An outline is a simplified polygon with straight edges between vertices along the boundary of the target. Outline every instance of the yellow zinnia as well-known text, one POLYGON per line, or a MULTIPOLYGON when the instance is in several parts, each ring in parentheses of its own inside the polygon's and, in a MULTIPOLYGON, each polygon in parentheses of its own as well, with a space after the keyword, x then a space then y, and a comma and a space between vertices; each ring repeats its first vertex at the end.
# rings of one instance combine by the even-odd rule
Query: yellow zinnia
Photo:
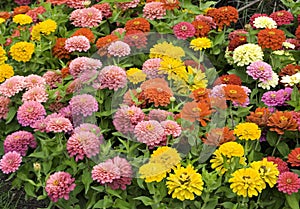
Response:
POLYGON ((258 192, 259 194, 264 188, 265 184, 263 180, 261 178, 258 171, 252 168, 244 168, 237 170, 232 174, 232 178, 229 179, 230 184, 231 183, 230 187, 234 193, 241 196, 246 197, 258 196, 258 192))
POLYGON ((240 123, 236 126, 234 130, 234 134, 240 138, 238 139, 251 140, 255 140, 259 139, 261 135, 261 131, 257 125, 257 124, 249 122, 244 122, 246 123, 240 123))
POLYGON ((150 49, 150 53, 149 57, 152 58, 159 58, 170 57, 176 59, 181 60, 181 57, 185 56, 185 54, 184 50, 180 47, 175 46, 171 43, 165 41, 161 43, 159 43, 155 45, 150 49))
POLYGON ((6 51, 1 47, 3 46, 0 46, 0 64, 2 64, 8 59, 6 55, 6 51))
POLYGON ((168 170, 167 170, 163 164, 159 163, 149 163, 142 165, 139 169, 140 178, 141 178, 145 179, 145 183, 146 181, 147 183, 155 181, 158 182, 162 181, 166 176, 168 170))
POLYGON ((29 16, 25 14, 17 14, 19 15, 15 15, 13 18, 13 22, 21 25, 24 25, 32 23, 32 18, 29 16))
POLYGON ((278 178, 279 172, 277 165, 270 161, 266 161, 268 160, 265 158, 263 160, 254 162, 251 163, 251 167, 259 172, 260 176, 265 183, 270 184, 268 185, 272 188, 276 183, 278 178))
POLYGON ((242 157, 244 154, 244 149, 242 145, 237 143, 238 142, 227 142, 221 145, 220 144, 219 151, 220 151, 222 155, 226 156, 227 158, 236 157, 242 157))
POLYGON ((170 174, 170 175, 167 179, 166 185, 167 185, 168 190, 168 194, 172 194, 172 198, 176 198, 182 201, 187 200, 185 199, 194 200, 195 198, 195 194, 199 196, 202 194, 203 186, 203 182, 201 174, 197 173, 194 169, 192 165, 188 165, 186 168, 179 166, 175 169, 174 170, 174 174, 170 174))
POLYGON ((13 76, 14 74, 13 67, 11 65, 7 64, 1 64, 0 67, 0 82, 3 82, 4 80, 9 78, 13 76))
POLYGON ((35 49, 35 48, 34 44, 26 42, 19 42, 15 44, 10 48, 10 53, 13 59, 20 62, 28 62, 30 60, 35 49))
POLYGON ((149 162, 152 163, 159 163, 165 166, 165 167, 168 171, 168 173, 171 169, 179 164, 181 160, 181 158, 179 154, 175 148, 168 147, 166 146, 161 146, 163 147, 159 147, 156 151, 154 151, 150 158, 149 162))
POLYGON ((194 49, 196 51, 202 51, 204 49, 211 48, 212 44, 211 40, 205 37, 203 37, 194 39, 190 42, 190 48, 194 49))
POLYGON ((208 79, 207 81, 205 73, 200 70, 195 70, 197 69, 190 67, 192 66, 188 66, 188 72, 189 76, 193 77, 192 83, 189 84, 190 88, 191 91, 201 88, 205 88, 207 87, 208 79))
POLYGON ((54 21, 50 19, 49 19, 35 25, 32 29, 31 34, 31 39, 39 41, 41 38, 41 34, 48 35, 53 32, 55 32, 55 31, 57 27, 57 23, 54 21))
POLYGON ((141 83, 139 82, 145 81, 145 80, 147 76, 147 74, 146 74, 141 70, 137 68, 130 68, 130 69, 126 71, 126 74, 129 81, 134 84, 141 83))
POLYGON ((160 63, 159 73, 167 74, 169 80, 173 79, 174 80, 182 79, 183 80, 186 82, 188 81, 188 74, 186 70, 186 68, 183 62, 177 59, 169 57, 163 57, 162 61, 160 63))
POLYGON ((4 18, 0 18, 0 24, 4 23, 6 20, 4 18))

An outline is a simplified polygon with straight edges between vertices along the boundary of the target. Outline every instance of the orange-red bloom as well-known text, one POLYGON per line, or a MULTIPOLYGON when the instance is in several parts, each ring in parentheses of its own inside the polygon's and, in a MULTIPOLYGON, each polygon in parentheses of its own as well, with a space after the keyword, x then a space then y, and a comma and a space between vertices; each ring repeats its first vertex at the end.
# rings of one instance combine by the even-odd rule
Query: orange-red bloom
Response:
POLYGON ((150 30, 150 23, 144 18, 133 18, 135 19, 128 20, 125 24, 125 29, 126 31, 135 30, 139 30, 143 32, 149 32, 150 30))
POLYGON ((210 100, 209 96, 210 90, 205 88, 200 88, 198 89, 197 89, 193 91, 192 92, 192 93, 190 97, 194 99, 197 102, 207 102, 205 103, 210 104, 210 100))
POLYGON ((50 3, 54 5, 61 5, 67 3, 68 0, 47 0, 46 2, 50 3))
POLYGON ((108 35, 104 37, 98 39, 96 43, 96 45, 99 50, 98 49, 98 54, 101 56, 103 56, 107 54, 107 49, 109 45, 113 42, 118 40, 118 37, 115 35, 112 34, 108 35))
POLYGON ((19 14, 23 14, 27 13, 30 9, 30 7, 28 6, 21 6, 14 8, 13 14, 14 16, 19 14))
POLYGON ((82 28, 78 29, 78 30, 74 32, 72 36, 77 36, 81 35, 86 37, 90 42, 90 43, 94 43, 95 41, 95 37, 92 31, 88 28, 82 28))
POLYGON ((288 158, 287 162, 291 163, 291 166, 295 167, 299 167, 300 165, 300 147, 299 147, 297 148, 296 148, 290 152, 289 156, 288 154, 288 158))
POLYGON ((251 115, 247 116, 246 121, 255 123, 256 124, 261 127, 267 126, 267 123, 269 118, 271 114, 271 113, 268 108, 262 107, 263 108, 258 107, 254 112, 250 112, 250 114, 251 115))
POLYGON ((206 122, 210 120, 209 117, 211 115, 212 111, 207 103, 202 102, 198 103, 194 101, 192 102, 187 102, 183 107, 180 113, 181 118, 192 122, 199 121, 202 126, 206 126, 207 124, 206 122))
POLYGON ((226 100, 227 100, 241 104, 245 103, 248 97, 244 90, 241 86, 228 84, 229 85, 224 86, 223 88, 225 92, 225 94, 226 100))
POLYGON ((279 73, 279 76, 283 76, 288 75, 290 76, 295 74, 300 71, 300 66, 298 65, 289 64, 282 69, 281 70, 279 73))
POLYGON ((6 20, 10 18, 11 16, 9 12, 1 11, 0 12, 0 18, 2 18, 6 20))
POLYGON ((228 47, 229 52, 230 51, 234 51, 234 49, 241 45, 246 44, 247 42, 247 37, 245 36, 239 36, 237 37, 236 37, 230 40, 228 47))
POLYGON ((269 28, 259 31, 258 35, 258 45, 262 47, 264 49, 268 49, 277 50, 282 48, 282 44, 286 39, 285 32, 279 29, 267 29, 269 28))
POLYGON ((229 129, 228 127, 223 127, 225 128, 215 128, 211 130, 206 134, 206 138, 202 138, 202 140, 205 144, 213 146, 219 146, 224 143, 237 140, 236 139, 233 132, 235 131, 229 129))
POLYGON ((173 10, 179 8, 180 2, 177 0, 162 0, 161 2, 163 3, 163 7, 167 10, 173 10))
POLYGON ((70 52, 68 52, 65 48, 65 44, 66 38, 57 38, 56 42, 53 48, 52 47, 52 52, 53 56, 59 58, 57 59, 62 59, 64 58, 69 59, 70 57, 70 52))
POLYGON ((299 25, 296 30, 295 33, 297 39, 300 39, 300 25, 299 25))
POLYGON ((214 21, 217 25, 219 30, 222 30, 225 25, 229 27, 231 23, 236 23, 238 19, 238 13, 237 9, 231 6, 223 6, 223 7, 211 9, 208 10, 206 15, 212 17, 214 21))
POLYGON ((61 69, 61 73, 63 78, 68 77, 66 76, 70 75, 69 71, 69 67, 65 67, 61 69))
POLYGON ((222 84, 228 84, 237 85, 241 86, 242 82, 240 77, 234 74, 230 74, 226 75, 223 75, 215 80, 214 85, 214 86, 222 84))
POLYGON ((191 24, 193 25, 196 31, 195 33, 195 37, 206 37, 208 34, 210 30, 211 29, 209 24, 207 22, 199 20, 194 20, 191 24))
POLYGON ((298 127, 297 122, 293 117, 292 113, 287 111, 283 112, 284 111, 276 111, 276 112, 272 114, 268 120, 267 125, 271 129, 269 130, 274 131, 281 135, 284 134, 284 131, 297 131, 297 130, 298 127))

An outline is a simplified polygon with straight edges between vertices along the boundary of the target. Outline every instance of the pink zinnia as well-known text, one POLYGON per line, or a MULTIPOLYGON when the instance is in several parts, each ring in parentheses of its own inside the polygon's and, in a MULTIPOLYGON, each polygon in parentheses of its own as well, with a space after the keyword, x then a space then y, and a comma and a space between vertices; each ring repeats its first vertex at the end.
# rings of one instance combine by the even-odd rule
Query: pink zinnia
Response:
POLYGON ((122 41, 114 41, 116 42, 112 42, 108 47, 108 54, 112 56, 119 57, 123 57, 129 55, 131 51, 130 46, 126 43, 122 41))
POLYGON ((18 93, 24 89, 24 84, 25 77, 21 76, 14 76, 6 80, 5 81, 5 82, 0 85, 0 94, 2 95, 10 98, 11 97, 18 93))
POLYGON ((31 127, 35 129, 35 131, 46 132, 47 132, 46 128, 47 124, 51 118, 56 118, 61 117, 63 116, 57 113, 53 113, 51 114, 46 116, 46 117, 36 121, 31 127))
POLYGON ((73 36, 69 38, 65 41, 65 49, 69 52, 75 52, 73 51, 83 52, 81 51, 87 52, 90 48, 90 42, 88 38, 84 36, 80 35, 78 36, 73 36))
POLYGON ((72 178, 72 177, 69 173, 60 171, 49 176, 49 177, 46 182, 46 186, 45 189, 48 195, 54 203, 58 201, 58 199, 63 198, 66 200, 70 199, 69 198, 69 193, 75 189, 76 185, 74 182, 75 182, 75 178, 72 178))
POLYGON ((129 2, 116 3, 116 6, 120 8, 124 11, 130 8, 134 8, 137 7, 138 3, 139 5, 140 0, 132 0, 129 2))
POLYGON ((161 2, 149 2, 151 3, 146 3, 143 9, 143 17, 151 20, 158 19, 162 19, 166 14, 166 9, 164 8, 164 4, 161 2))
POLYGON ((117 131, 121 132, 122 134, 133 133, 135 126, 140 122, 144 120, 145 115, 142 110, 138 107, 134 106, 129 107, 127 106, 123 106, 118 109, 113 118, 113 123, 117 131))
POLYGON ((259 81, 265 82, 272 79, 273 70, 272 69, 271 65, 268 64, 268 63, 261 61, 257 61, 252 63, 247 67, 247 74, 251 76, 252 78, 256 80, 259 79, 259 81))
POLYGON ((68 7, 78 9, 83 9, 85 7, 84 4, 84 2, 87 0, 68 0, 66 3, 68 7))
POLYGON ((67 150, 70 157, 76 156, 75 157, 76 161, 84 159, 84 155, 90 158, 99 154, 101 142, 98 136, 89 131, 77 131, 68 139, 67 144, 67 150))
POLYGON ((162 74, 158 74, 160 66, 160 62, 163 61, 159 58, 151 58, 153 59, 149 59, 144 62, 142 67, 142 71, 147 74, 147 78, 150 79, 158 78, 162 78, 165 76, 162 74))
POLYGON ((7 136, 4 142, 4 149, 5 153, 15 151, 19 153, 21 154, 19 155, 25 156, 27 151, 29 147, 34 148, 36 148, 37 144, 37 143, 33 134, 27 131, 17 131, 7 136))
POLYGON ((121 173, 119 167, 113 163, 114 162, 110 159, 93 167, 92 172, 92 179, 100 183, 101 184, 112 183, 115 179, 119 179, 121 177, 121 173))
POLYGON ((176 137, 180 136, 182 129, 181 131, 181 126, 176 122, 171 120, 167 120, 165 121, 164 121, 160 123, 164 129, 164 130, 165 135, 173 135, 171 136, 176 137))
POLYGON ((113 89, 116 91, 120 88, 122 88, 126 86, 127 82, 127 78, 125 70, 120 67, 111 65, 112 66, 107 66, 102 69, 99 73, 97 80, 97 81, 94 86, 95 88, 100 89, 104 89, 106 88, 113 89))
POLYGON ((3 173, 8 174, 14 172, 19 168, 22 161, 22 155, 21 157, 20 153, 13 151, 14 152, 9 152, 4 155, 0 161, 0 169, 1 169, 3 173))
POLYGON ((82 72, 87 71, 97 70, 102 67, 102 63, 100 60, 86 57, 78 57, 71 61, 70 65, 69 66, 69 71, 71 75, 75 78, 77 78, 82 72))
POLYGON ((289 24, 294 20, 293 14, 285 10, 282 10, 278 11, 271 13, 269 17, 270 17, 277 23, 277 27, 278 26, 289 24))
POLYGON ((38 102, 34 101, 27 101, 29 102, 25 102, 18 108, 17 115, 17 119, 19 123, 23 126, 33 126, 35 122, 44 118, 46 114, 45 107, 38 102))
POLYGON ((239 30, 234 30, 234 31, 229 33, 228 38, 229 40, 233 40, 233 39, 243 36, 247 36, 245 35, 249 33, 245 30, 243 29, 237 29, 239 30))
POLYGON ((93 7, 101 11, 102 15, 104 18, 108 18, 112 16, 112 12, 111 7, 109 3, 99 3, 101 4, 96 4, 91 7, 93 7))
POLYGON ((139 142, 147 144, 147 146, 155 146, 161 143, 164 139, 165 133, 164 134, 164 129, 159 122, 152 120, 148 120, 150 121, 142 121, 140 122, 135 126, 134 133, 136 137, 139 142))
POLYGON ((31 17, 33 21, 34 22, 38 22, 39 18, 38 15, 40 15, 46 12, 46 11, 45 7, 41 6, 38 7, 30 10, 25 14, 31 17))
POLYGON ((36 101, 40 103, 46 102, 48 99, 48 93, 47 93, 45 88, 43 87, 34 87, 23 94, 22 99, 23 102, 28 101, 36 101))
POLYGON ((54 118, 50 118, 48 122, 47 120, 46 127, 46 132, 52 132, 56 133, 63 132, 67 133, 72 131, 73 129, 73 127, 69 119, 68 119, 64 117, 58 117, 54 118))
POLYGON ((298 127, 299 132, 300 130, 300 112, 292 111, 293 118, 297 121, 298 127))
POLYGON ((0 96, 0 120, 3 119, 5 119, 7 116, 8 111, 9 113, 9 109, 10 99, 4 96, 0 96))
POLYGON ((300 179, 296 173, 290 172, 283 172, 285 173, 281 173, 278 178, 277 183, 278 190, 284 193, 286 193, 290 195, 293 193, 297 193, 299 191, 300 187, 300 179))
POLYGON ((68 120, 72 121, 72 111, 70 105, 69 105, 65 107, 64 107, 59 110, 59 114, 64 117, 70 119, 68 120))
POLYGON ((288 172, 289 171, 288 164, 280 158, 271 156, 268 156, 267 159, 268 161, 272 162, 277 165, 278 171, 279 169, 280 174, 286 172, 288 172))
POLYGON ((73 21, 72 24, 77 27, 97 27, 100 23, 102 20, 102 16, 101 11, 93 7, 89 8, 77 9, 70 14, 70 20, 73 21))
POLYGON ((61 74, 55 71, 47 71, 43 76, 43 77, 45 80, 47 85, 49 85, 51 89, 56 88, 57 88, 57 83, 61 83, 63 79, 61 74))
POLYGON ((126 189, 126 185, 130 185, 131 183, 133 173, 132 168, 132 167, 127 160, 118 156, 117 156, 112 159, 112 160, 114 164, 115 165, 119 168, 120 172, 120 178, 113 180, 113 182, 112 183, 108 183, 108 186, 112 188, 113 190, 120 189, 124 190, 126 189))
POLYGON ((14 0, 15 3, 19 5, 27 5, 31 3, 31 0, 14 0))
POLYGON ((165 110, 157 109, 154 109, 150 110, 150 111, 148 115, 149 120, 155 120, 159 122, 165 121, 166 120, 168 116, 173 116, 173 113, 169 112, 165 110))
POLYGON ((81 94, 83 95, 79 95, 72 97, 72 98, 69 102, 72 112, 73 115, 79 116, 83 115, 84 117, 91 116, 94 112, 98 111, 98 105, 97 101, 92 95, 86 94, 81 94))
POLYGON ((32 74, 25 77, 25 87, 27 90, 31 89, 35 87, 45 87, 46 83, 46 82, 45 78, 42 77, 38 75, 32 74))
POLYGON ((174 35, 179 39, 181 39, 186 40, 186 39, 194 36, 195 32, 196 31, 194 27, 191 23, 187 22, 181 22, 177 24, 173 27, 173 29, 174 35))
POLYGON ((88 123, 82 123, 84 124, 80 124, 80 126, 79 126, 74 129, 74 133, 82 132, 85 131, 90 132, 94 134, 98 137, 98 139, 102 144, 103 139, 103 135, 101 134, 101 130, 97 125, 88 123))
POLYGON ((216 29, 216 25, 217 26, 212 17, 207 16, 203 15, 197 15, 195 18, 196 21, 203 21, 207 23, 210 27, 211 28, 216 29))

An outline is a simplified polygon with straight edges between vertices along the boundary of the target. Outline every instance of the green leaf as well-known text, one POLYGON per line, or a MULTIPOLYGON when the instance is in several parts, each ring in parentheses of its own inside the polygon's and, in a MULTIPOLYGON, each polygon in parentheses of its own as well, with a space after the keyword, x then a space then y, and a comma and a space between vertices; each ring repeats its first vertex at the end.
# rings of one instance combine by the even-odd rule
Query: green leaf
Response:
POLYGON ((104 191, 104 187, 102 186, 96 186, 98 187, 91 186, 91 188, 99 192, 103 192, 104 191))
POLYGON ((145 206, 147 206, 151 205, 155 203, 151 198, 145 196, 141 196, 133 199, 137 200, 141 200, 145 206))
POLYGON ((28 157, 32 157, 37 158, 46 159, 47 157, 44 152, 33 152, 35 153, 31 153, 28 157))
POLYGON ((28 183, 26 183, 24 188, 27 195, 31 196, 32 197, 36 197, 36 194, 34 192, 34 188, 35 190, 34 186, 28 183))
POLYGON ((11 106, 9 109, 9 111, 6 118, 6 124, 9 124, 14 118, 17 112, 17 108, 15 106, 11 106))
POLYGON ((120 190, 113 190, 108 187, 106 190, 106 192, 121 199, 123 199, 120 195, 119 193, 123 192, 120 190))
POLYGON ((81 179, 83 184, 84 184, 85 189, 85 193, 86 195, 89 190, 90 186, 90 185, 93 181, 91 177, 91 173, 86 169, 83 171, 82 177, 81 179))
POLYGON ((290 195, 285 194, 287 195, 285 195, 288 205, 293 209, 299 209, 299 191, 298 193, 294 193, 290 195))
POLYGON ((107 196, 104 196, 104 199, 100 200, 95 204, 93 208, 99 208, 103 209, 104 208, 108 208, 112 206, 113 204, 113 200, 107 196))
POLYGON ((284 142, 282 141, 278 144, 277 148, 282 156, 284 156, 284 157, 288 155, 290 151, 288 145, 284 142))
POLYGON ((113 208, 122 209, 131 209, 133 208, 132 205, 131 205, 127 202, 123 200, 119 199, 117 199, 114 204, 113 207, 113 208))
POLYGON ((266 138, 267 138, 268 143, 272 146, 274 146, 276 143, 278 136, 276 132, 268 131, 267 134, 266 138))

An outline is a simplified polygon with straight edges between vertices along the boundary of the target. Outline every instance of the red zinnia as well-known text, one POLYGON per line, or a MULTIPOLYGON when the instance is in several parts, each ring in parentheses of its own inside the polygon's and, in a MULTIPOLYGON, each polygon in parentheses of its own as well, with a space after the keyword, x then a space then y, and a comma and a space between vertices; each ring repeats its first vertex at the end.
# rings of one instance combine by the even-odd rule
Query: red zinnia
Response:
POLYGON ((2 18, 6 20, 10 18, 11 16, 9 12, 1 11, 0 12, 0 18, 2 18))
POLYGON ((294 19, 293 14, 285 10, 281 10, 279 11, 274 12, 268 17, 271 17, 275 22, 276 20, 277 26, 285 25, 286 24, 290 24, 294 19))
POLYGON ((226 100, 233 101, 231 102, 236 102, 240 104, 242 104, 246 102, 248 97, 245 91, 241 86, 229 84, 229 85, 224 86, 223 88, 225 92, 225 93, 226 100))
POLYGON ((296 30, 295 34, 297 39, 300 39, 300 25, 299 25, 296 30))
POLYGON ((57 59, 62 59, 64 58, 69 59, 70 57, 70 52, 68 52, 65 48, 65 41, 68 39, 64 38, 57 38, 56 42, 53 48, 52 47, 52 52, 53 56, 59 58, 57 59))
POLYGON ((224 6, 217 9, 211 9, 207 11, 207 16, 211 16, 214 20, 214 21, 217 25, 219 30, 222 30, 225 25, 229 27, 232 22, 235 23, 236 23, 238 19, 238 13, 237 9, 231 6, 224 6))
POLYGON ((200 88, 198 89, 197 89, 193 91, 192 92, 192 93, 190 97, 194 99, 197 102, 207 102, 205 103, 210 104, 210 100, 209 96, 210 90, 205 88, 200 88))
POLYGON ((19 14, 23 14, 27 13, 30 9, 30 7, 28 6, 21 6, 14 8, 13 14, 14 16, 19 14))
POLYGON ((150 30, 150 24, 145 18, 141 18, 141 17, 139 18, 135 18, 127 21, 125 25, 125 29, 126 31, 135 30, 139 30, 145 32, 149 32, 150 30))
POLYGON ((163 7, 167 10, 171 10, 178 9, 180 4, 181 3, 177 0, 162 0, 161 2, 163 3, 163 7))
POLYGON ((81 28, 79 29, 73 33, 74 34, 70 37, 77 36, 81 35, 86 37, 90 42, 90 43, 94 43, 95 41, 95 37, 92 31, 88 28, 81 28))
POLYGON ((127 31, 125 36, 124 38, 124 42, 128 44, 129 46, 139 48, 137 49, 145 48, 147 44, 147 37, 145 33, 139 30, 129 30, 131 31, 127 31))
POLYGON ((269 126, 271 131, 274 131, 281 135, 285 133, 284 132, 285 130, 290 131, 297 131, 298 126, 297 123, 297 122, 293 117, 292 113, 287 111, 285 112, 281 111, 277 111, 271 115, 268 120, 267 125, 268 126, 269 126))
POLYGON ((207 36, 210 30, 211 29, 209 24, 207 22, 199 20, 194 20, 192 23, 192 24, 194 27, 196 31, 195 33, 195 37, 203 37, 207 36))
POLYGON ((296 148, 290 152, 289 156, 288 154, 288 158, 287 162, 291 163, 291 166, 297 167, 300 166, 300 148, 298 148, 300 147, 296 148))
POLYGON ((279 73, 279 76, 283 76, 287 75, 291 76, 295 74, 300 71, 300 65, 287 64, 289 65, 286 66, 282 69, 281 70, 279 73))
POLYGON ((264 50, 265 48, 268 49, 277 50, 282 48, 282 44, 286 39, 285 32, 279 29, 267 29, 269 28, 259 31, 258 35, 258 45, 262 47, 264 50))
POLYGON ((232 51, 239 46, 247 43, 247 37, 245 36, 239 36, 237 37, 236 37, 230 40, 228 47, 228 50, 231 51, 232 51))
POLYGON ((286 193, 290 195, 293 193, 297 193, 299 191, 300 187, 300 179, 296 173, 290 172, 285 172, 281 174, 280 174, 277 181, 278 185, 278 190, 284 193, 286 193))
POLYGON ((237 85, 241 86, 242 82, 240 77, 234 74, 229 74, 227 75, 223 75, 217 79, 215 80, 214 85, 214 86, 222 84, 228 84, 237 85))

